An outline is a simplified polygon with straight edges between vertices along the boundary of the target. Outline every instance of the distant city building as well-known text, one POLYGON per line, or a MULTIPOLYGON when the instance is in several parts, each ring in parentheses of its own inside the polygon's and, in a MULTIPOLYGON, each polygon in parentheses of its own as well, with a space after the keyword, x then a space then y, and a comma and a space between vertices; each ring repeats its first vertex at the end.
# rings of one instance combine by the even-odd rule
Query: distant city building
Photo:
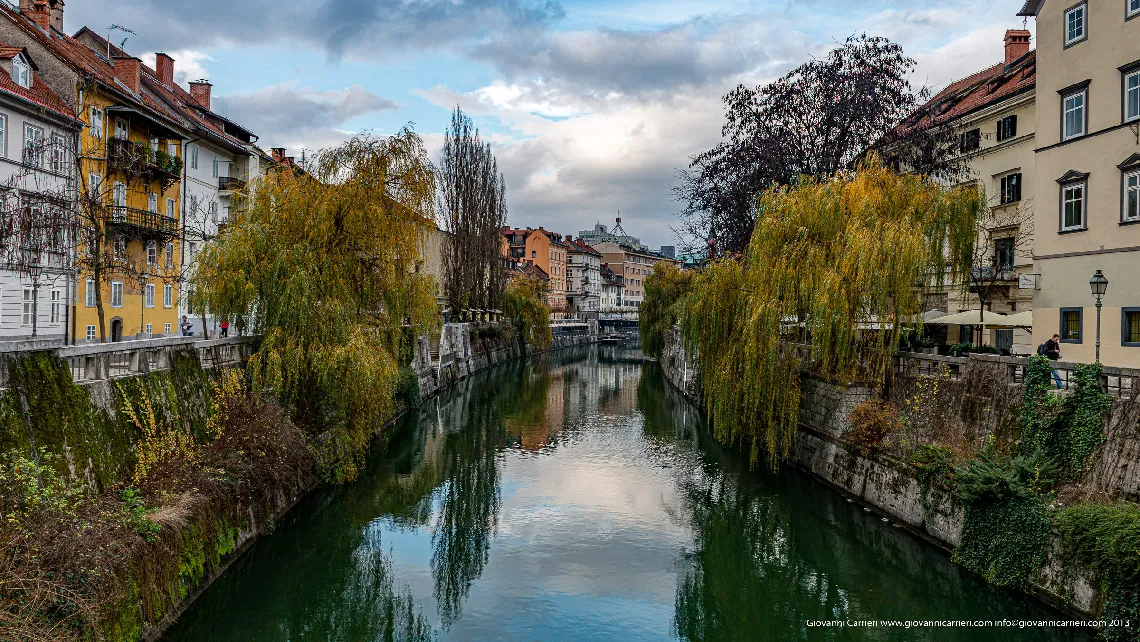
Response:
POLYGON ((612 242, 604 242, 593 246, 602 256, 601 263, 623 278, 624 286, 621 307, 637 309, 644 299, 644 281, 653 270, 655 264, 661 261, 679 262, 644 248, 612 242))
POLYGON ((672 259, 678 258, 676 256, 675 246, 661 246, 659 252, 663 256, 672 259))
POLYGON ((601 264, 601 254, 583 240, 568 237, 565 241, 569 248, 567 255, 567 305, 574 312, 598 312, 601 304, 602 287, 600 270, 601 264))
POLYGON ((640 250, 648 250, 637 237, 626 234, 621 224, 622 219, 617 216, 615 226, 611 231, 607 226, 597 223, 593 230, 584 230, 579 232, 578 236, 586 243, 595 247, 599 244, 607 242, 630 246, 640 250))

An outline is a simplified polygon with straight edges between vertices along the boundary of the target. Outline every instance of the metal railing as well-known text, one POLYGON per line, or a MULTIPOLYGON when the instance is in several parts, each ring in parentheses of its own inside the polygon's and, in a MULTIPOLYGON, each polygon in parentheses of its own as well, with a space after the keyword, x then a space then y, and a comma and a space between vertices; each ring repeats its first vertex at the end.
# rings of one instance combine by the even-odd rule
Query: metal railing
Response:
POLYGON ((225 176, 221 176, 218 180, 219 191, 233 191, 243 189, 247 183, 241 179, 225 176))
MULTIPOLYGON (((915 353, 901 353, 895 357, 895 373, 907 376, 945 376, 952 380, 960 379, 970 367, 976 364, 998 365, 1006 383, 1020 385, 1024 382, 1029 358, 981 354, 971 354, 965 357, 954 357, 915 353)), ((1134 384, 1140 382, 1140 369, 1103 366, 1101 376, 1101 389, 1113 397, 1126 397, 1132 394, 1134 384)), ((1084 364, 1059 361, 1051 361, 1051 387, 1066 390, 1072 390, 1076 384, 1074 373, 1077 367, 1084 364)))
POLYGON ((163 214, 126 206, 115 205, 109 208, 106 218, 108 224, 132 227, 166 236, 176 236, 179 231, 179 223, 177 219, 163 214))

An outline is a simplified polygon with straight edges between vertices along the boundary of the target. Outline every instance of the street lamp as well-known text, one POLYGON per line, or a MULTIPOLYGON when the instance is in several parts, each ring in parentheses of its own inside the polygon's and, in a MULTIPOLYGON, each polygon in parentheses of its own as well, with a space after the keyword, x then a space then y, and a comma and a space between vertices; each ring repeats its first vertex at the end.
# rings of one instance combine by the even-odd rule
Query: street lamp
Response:
POLYGON ((1096 301, 1097 318, 1096 341, 1096 362, 1100 363, 1101 329, 1101 317, 1102 299, 1108 287, 1108 280, 1100 269, 1098 268, 1089 282, 1092 293, 1096 301))
POLYGON ((148 273, 144 272, 137 276, 139 285, 141 297, 141 306, 139 335, 141 336, 145 331, 145 310, 147 305, 146 296, 146 287, 149 277, 148 273))
POLYGON ((32 337, 37 337, 38 307, 38 296, 39 280, 42 273, 42 267, 38 251, 30 257, 27 268, 28 274, 32 281, 33 286, 32 309, 32 337))

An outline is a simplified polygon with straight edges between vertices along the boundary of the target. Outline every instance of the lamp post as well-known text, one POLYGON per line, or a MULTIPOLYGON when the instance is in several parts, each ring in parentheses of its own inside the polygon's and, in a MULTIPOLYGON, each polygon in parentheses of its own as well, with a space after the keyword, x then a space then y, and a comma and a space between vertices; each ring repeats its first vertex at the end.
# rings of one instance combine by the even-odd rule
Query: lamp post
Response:
POLYGON ((141 297, 141 308, 139 335, 141 336, 145 331, 145 310, 147 306, 146 295, 146 287, 149 275, 144 272, 138 275, 138 280, 141 297))
POLYGON ((38 325, 38 296, 39 280, 42 273, 42 267, 38 251, 29 258, 27 269, 33 285, 32 316, 32 331, 31 336, 36 338, 38 325))
POLYGON ((1096 363, 1100 363, 1101 331, 1101 317, 1102 299, 1108 287, 1108 280, 1100 269, 1098 268, 1089 282, 1092 293, 1096 301, 1097 318, 1096 339, 1096 363))

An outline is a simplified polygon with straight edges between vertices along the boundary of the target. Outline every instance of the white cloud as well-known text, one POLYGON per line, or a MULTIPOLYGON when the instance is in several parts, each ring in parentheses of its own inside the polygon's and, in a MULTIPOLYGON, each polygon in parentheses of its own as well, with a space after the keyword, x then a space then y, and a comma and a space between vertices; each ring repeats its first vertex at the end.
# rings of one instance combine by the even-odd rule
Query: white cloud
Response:
MULTIPOLYGON (((215 60, 208 53, 189 49, 182 50, 165 52, 174 59, 174 80, 176 84, 183 85, 191 81, 201 79, 208 79, 210 75, 205 64, 215 60)), ((147 65, 154 69, 156 56, 153 52, 141 55, 141 60, 147 65)))

